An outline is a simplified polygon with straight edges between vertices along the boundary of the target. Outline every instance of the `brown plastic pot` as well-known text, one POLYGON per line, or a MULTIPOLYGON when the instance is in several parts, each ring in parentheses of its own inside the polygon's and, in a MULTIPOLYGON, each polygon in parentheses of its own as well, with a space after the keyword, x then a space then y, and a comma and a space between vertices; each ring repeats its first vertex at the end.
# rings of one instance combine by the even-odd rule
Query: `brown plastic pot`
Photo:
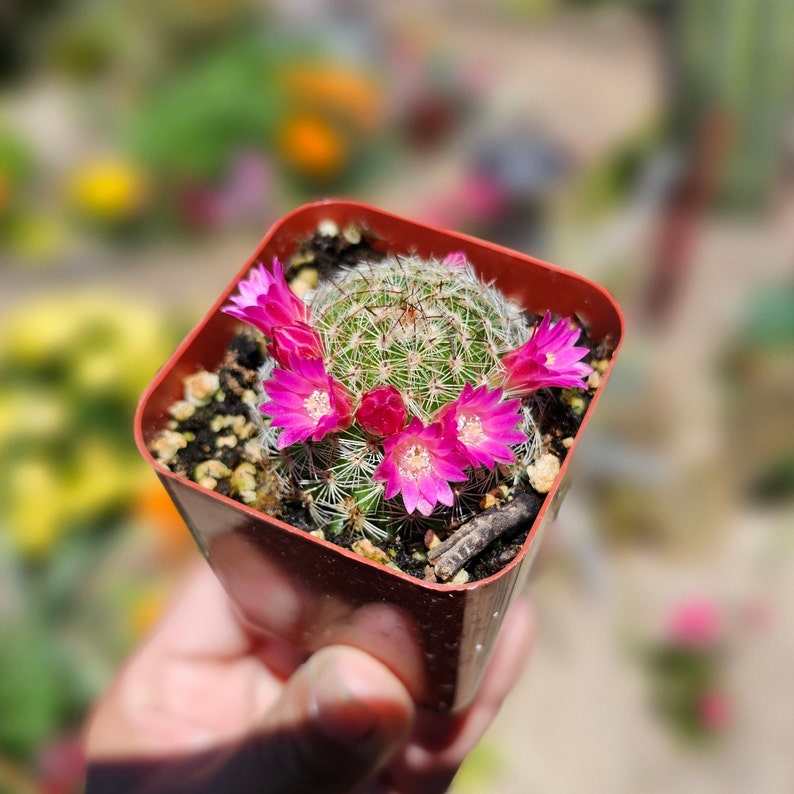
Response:
POLYGON ((572 273, 528 256, 470 237, 422 225, 358 203, 330 200, 306 205, 285 216, 270 229, 252 256, 157 374, 142 397, 136 416, 135 436, 140 451, 151 464, 241 615, 253 626, 281 638, 307 654, 326 644, 341 642, 361 647, 378 657, 412 685, 418 702, 440 710, 462 708, 473 698, 513 594, 522 589, 544 533, 558 508, 571 458, 614 365, 624 331, 621 311, 606 290, 572 273), (183 377, 200 369, 216 369, 239 322, 219 310, 254 263, 289 258, 298 239, 307 237, 327 218, 342 227, 353 222, 367 227, 383 240, 389 252, 443 256, 452 251, 463 251, 485 280, 492 280, 508 296, 536 314, 549 309, 555 314, 581 317, 595 340, 610 339, 616 350, 557 479, 530 530, 520 554, 501 571, 486 579, 462 585, 428 583, 385 567, 177 476, 153 458, 147 447, 168 420, 167 406, 183 396, 183 377))

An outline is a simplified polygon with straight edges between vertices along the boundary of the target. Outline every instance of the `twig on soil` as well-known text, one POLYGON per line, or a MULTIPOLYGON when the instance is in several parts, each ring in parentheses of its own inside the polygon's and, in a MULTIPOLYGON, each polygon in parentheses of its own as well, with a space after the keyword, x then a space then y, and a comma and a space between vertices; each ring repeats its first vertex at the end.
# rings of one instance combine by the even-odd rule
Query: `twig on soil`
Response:
POLYGON ((433 565, 437 577, 442 581, 449 581, 470 560, 479 554, 495 539, 533 521, 539 510, 543 500, 533 493, 520 492, 510 501, 482 512, 463 525, 448 538, 428 551, 428 560, 433 565))

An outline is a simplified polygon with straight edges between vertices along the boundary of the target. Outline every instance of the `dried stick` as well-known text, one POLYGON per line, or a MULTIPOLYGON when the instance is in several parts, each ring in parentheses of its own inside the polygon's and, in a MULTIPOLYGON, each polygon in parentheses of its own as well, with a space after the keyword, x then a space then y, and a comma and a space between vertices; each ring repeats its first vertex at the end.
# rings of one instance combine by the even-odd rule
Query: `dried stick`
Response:
POLYGON ((491 541, 524 525, 532 523, 539 510, 543 499, 529 492, 521 492, 510 501, 482 512, 463 525, 448 538, 428 551, 428 560, 434 567, 436 576, 442 581, 449 581, 469 561, 485 549, 491 541))

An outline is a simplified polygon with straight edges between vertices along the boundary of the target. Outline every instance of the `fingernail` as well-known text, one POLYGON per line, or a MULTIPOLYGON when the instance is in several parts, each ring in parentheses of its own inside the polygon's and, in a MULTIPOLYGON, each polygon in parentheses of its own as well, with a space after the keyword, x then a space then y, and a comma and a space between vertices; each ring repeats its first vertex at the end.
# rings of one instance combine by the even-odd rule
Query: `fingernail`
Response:
POLYGON ((355 672, 347 669, 338 660, 324 659, 321 667, 312 681, 309 706, 310 717, 321 730, 331 738, 341 742, 350 743, 356 742, 372 735, 379 722, 378 716, 355 694, 350 676, 355 672))

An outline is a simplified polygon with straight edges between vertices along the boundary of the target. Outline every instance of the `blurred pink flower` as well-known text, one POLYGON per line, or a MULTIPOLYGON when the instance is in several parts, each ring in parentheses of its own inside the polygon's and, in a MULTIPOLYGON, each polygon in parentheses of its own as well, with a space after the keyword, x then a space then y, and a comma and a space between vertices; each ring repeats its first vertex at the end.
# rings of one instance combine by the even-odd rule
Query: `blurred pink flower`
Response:
POLYGON ((42 794, 68 794, 83 790, 86 767, 86 761, 81 739, 79 735, 54 737, 48 741, 39 749, 36 766, 38 790, 42 794))
POLYGON ((508 196, 504 187, 499 180, 487 175, 474 173, 467 177, 459 188, 460 200, 469 218, 480 220, 497 220, 505 212, 508 202, 508 196))
POLYGON ((341 431, 350 425, 352 418, 352 399, 345 386, 326 372, 321 358, 307 359, 292 356, 289 360, 289 370, 275 369, 270 380, 264 382, 263 387, 270 400, 261 406, 260 410, 271 417, 273 426, 284 428, 277 439, 277 448, 282 449, 298 441, 320 441, 329 433, 341 431))
POLYGON ((721 731, 728 727, 733 719, 733 705, 728 695, 724 692, 717 689, 711 689, 703 693, 699 699, 697 706, 697 712, 700 723, 706 728, 712 731, 721 731))
POLYGON ((453 422, 457 437, 463 449, 463 453, 472 466, 482 465, 490 469, 496 463, 513 463, 515 456, 508 446, 526 441, 526 436, 515 428, 521 418, 518 410, 521 402, 517 399, 502 402, 502 389, 490 391, 485 385, 475 389, 467 382, 459 398, 440 409, 439 419, 448 419, 453 422))
POLYGON ((375 437, 390 436, 400 432, 405 426, 408 414, 405 404, 399 390, 390 385, 382 385, 374 388, 363 395, 360 406, 356 413, 356 419, 366 432, 375 437))
POLYGON ((451 506, 455 497, 448 483, 466 481, 467 475, 462 471, 466 466, 466 461, 457 450, 457 441, 454 434, 445 434, 441 422, 436 422, 425 427, 419 418, 414 417, 406 429, 397 435, 386 438, 383 443, 385 457, 373 474, 375 481, 386 481, 385 498, 389 499, 401 492, 406 510, 409 514, 417 509, 425 516, 430 515, 437 503, 451 506))
POLYGON ((547 312, 540 324, 535 327, 529 340, 520 347, 505 354, 502 359, 506 371, 504 381, 509 393, 519 396, 524 396, 545 387, 554 386, 565 388, 586 388, 583 379, 592 372, 592 368, 579 360, 589 352, 588 348, 574 346, 580 335, 580 330, 571 327, 569 318, 562 318, 552 326, 550 312, 547 312))
POLYGON ((271 356, 284 368, 289 368, 289 362, 290 356, 306 359, 322 357, 324 351, 321 337, 312 327, 302 322, 298 322, 291 325, 279 326, 273 328, 271 333, 272 341, 268 344, 267 349, 271 356))
POLYGON ((247 323, 258 329, 268 337, 272 337, 273 329, 280 326, 287 326, 299 323, 308 323, 310 319, 308 307, 291 291, 284 277, 283 268, 278 259, 273 257, 272 275, 262 263, 252 270, 250 277, 238 282, 238 294, 231 296, 230 303, 223 307, 222 311, 247 323))
POLYGON ((708 600, 697 599, 684 602, 677 607, 671 614, 667 629, 667 635, 670 642, 687 647, 705 648, 713 645, 721 639, 723 626, 720 615, 716 606, 708 600))

